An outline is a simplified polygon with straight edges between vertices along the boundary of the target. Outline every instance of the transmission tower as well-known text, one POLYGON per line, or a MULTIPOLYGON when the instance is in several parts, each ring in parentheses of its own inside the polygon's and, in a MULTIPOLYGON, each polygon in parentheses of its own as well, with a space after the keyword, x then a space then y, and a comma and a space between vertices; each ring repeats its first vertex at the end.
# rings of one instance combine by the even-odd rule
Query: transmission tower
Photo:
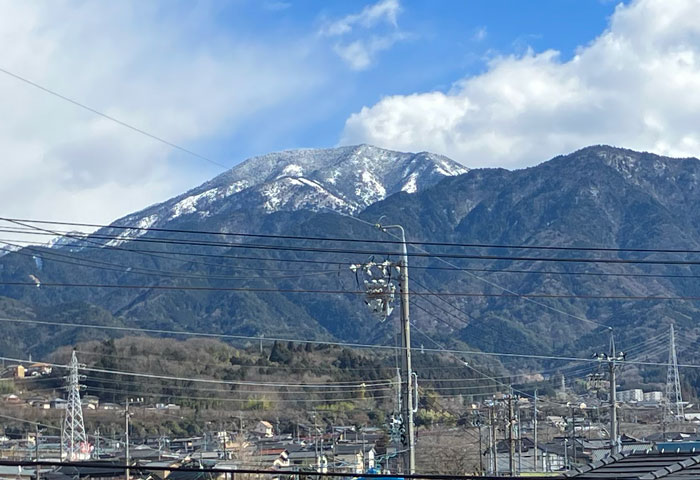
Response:
POLYGON ((84 426, 80 394, 80 384, 79 365, 75 352, 73 350, 70 365, 70 370, 67 378, 68 382, 67 388, 68 392, 68 398, 62 432, 62 449, 68 461, 72 461, 81 460, 89 458, 90 448, 87 438, 84 426))
POLYGON ((665 397, 666 409, 665 415, 669 421, 670 419, 684 420, 683 404, 681 391, 675 342, 675 337, 674 326, 670 325, 670 343, 668 363, 666 389, 666 399, 665 397), (675 403, 675 413, 673 405, 675 403))

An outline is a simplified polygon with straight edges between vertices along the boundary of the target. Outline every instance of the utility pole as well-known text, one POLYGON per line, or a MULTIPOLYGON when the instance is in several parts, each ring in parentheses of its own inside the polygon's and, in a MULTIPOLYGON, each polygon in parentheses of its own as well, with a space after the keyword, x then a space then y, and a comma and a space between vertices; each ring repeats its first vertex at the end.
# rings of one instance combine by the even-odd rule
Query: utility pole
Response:
POLYGON ((572 464, 575 465, 576 463, 576 424, 574 408, 574 404, 569 404, 570 409, 571 421, 571 433, 572 455, 572 464))
POLYGON ((518 405, 517 412, 517 430, 518 452, 518 475, 522 474, 522 433, 521 426, 522 428, 521 414, 521 410, 520 405, 518 405))
POLYGON ((484 474, 483 461, 482 438, 482 419, 481 414, 477 408, 473 406, 472 414, 473 416, 472 422, 472 426, 476 426, 478 430, 478 444, 479 466, 479 474, 482 475, 484 474))
POLYGON ((536 388, 534 391, 534 410, 533 414, 534 446, 534 470, 535 472, 539 471, 538 460, 538 438, 537 411, 537 407, 538 393, 536 388))
POLYGON ((624 352, 616 353, 613 332, 610 328, 610 354, 601 353, 596 355, 598 360, 607 362, 609 369, 610 391, 610 432, 611 454, 618 454, 618 428, 617 417, 616 386, 616 369, 617 363, 624 361, 625 357, 624 352))
POLYGON ((36 472, 36 480, 40 480, 39 449, 39 429, 38 425, 35 425, 35 450, 36 472))
POLYGON ((408 267, 408 258, 405 231, 401 225, 387 225, 375 224, 377 228, 384 232, 391 230, 399 230, 402 247, 402 254, 401 259, 398 263, 390 262, 377 263, 373 262, 350 266, 352 271, 364 270, 371 275, 371 268, 380 268, 381 276, 365 282, 367 293, 365 301, 372 310, 386 318, 392 311, 391 303, 394 297, 394 287, 391 281, 390 273, 393 266, 399 270, 399 287, 401 307, 401 318, 402 348, 404 354, 402 360, 402 367, 405 386, 403 390, 401 406, 402 412, 402 417, 406 434, 404 462, 404 473, 415 474, 415 429, 413 417, 417 407, 414 403, 414 394, 413 389, 417 387, 417 380, 412 369, 410 325, 408 267))
POLYGON ((415 435, 413 415, 414 411, 413 396, 413 385, 411 385, 414 378, 412 368, 410 326, 409 297, 407 244, 403 227, 399 225, 380 226, 383 231, 390 229, 397 229, 400 231, 402 244, 402 259, 399 263, 400 275, 399 287, 401 303, 402 345, 404 352, 403 365, 406 376, 406 387, 404 391, 404 410, 406 413, 405 418, 407 419, 408 451, 405 471, 409 474, 415 474, 415 435))
POLYGON ((515 443, 514 420, 514 412, 513 399, 512 388, 511 392, 508 396, 508 412, 509 434, 509 475, 514 477, 515 473, 515 443))
POLYGON ((129 466, 130 462, 129 439, 129 416, 130 418, 129 409, 129 398, 127 398, 125 405, 125 466, 126 464, 125 476, 126 480, 130 480, 130 471, 129 466))
POLYGON ((496 438, 496 422, 495 405, 494 401, 489 408, 489 441, 490 445, 489 447, 491 470, 494 476, 498 474, 497 463, 496 438))

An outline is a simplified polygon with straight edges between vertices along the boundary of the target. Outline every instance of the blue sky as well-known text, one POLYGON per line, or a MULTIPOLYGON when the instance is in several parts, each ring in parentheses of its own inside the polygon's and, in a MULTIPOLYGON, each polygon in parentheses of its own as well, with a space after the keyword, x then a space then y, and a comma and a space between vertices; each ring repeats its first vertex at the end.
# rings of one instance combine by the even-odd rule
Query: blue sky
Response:
MULTIPOLYGON (((488 59, 498 55, 521 54, 528 48, 538 51, 553 48, 561 51, 564 59, 570 58, 578 47, 589 42, 604 30, 616 4, 612 2, 560 0, 516 3, 504 0, 484 1, 452 1, 405 1, 400 3, 400 12, 397 17, 398 29, 407 36, 391 48, 378 54, 370 66, 359 71, 351 69, 338 57, 323 51, 321 55, 332 78, 323 90, 317 106, 307 111, 305 120, 273 135, 264 134, 269 117, 264 113, 247 127, 238 131, 213 153, 221 156, 230 145, 235 145, 234 155, 243 158, 273 150, 303 147, 331 147, 337 144, 348 115, 380 100, 383 96, 437 90, 447 91, 457 79, 482 72, 486 69, 488 59)), ((318 30, 325 21, 342 18, 362 10, 362 5, 370 5, 375 2, 319 1, 243 2, 227 9, 217 23, 224 35, 228 31, 244 31, 247 35, 302 38, 318 30), (280 5, 280 9, 265 8, 269 4, 280 5)))
MULTIPOLYGON (((282 149, 364 143, 402 151, 433 151, 472 167, 523 168, 588 145, 603 143, 674 156, 700 156, 700 4, 695 0, 631 0, 622 4, 603 0, 480 1, 374 0, 361 1, 274 0, 140 1, 59 0, 40 2, 0 1, 0 67, 230 167, 249 157, 282 149)), ((2 153, 0 195, 6 215, 103 223, 183 192, 223 171, 58 99, 2 73, 0 78, 0 149, 2 153)))

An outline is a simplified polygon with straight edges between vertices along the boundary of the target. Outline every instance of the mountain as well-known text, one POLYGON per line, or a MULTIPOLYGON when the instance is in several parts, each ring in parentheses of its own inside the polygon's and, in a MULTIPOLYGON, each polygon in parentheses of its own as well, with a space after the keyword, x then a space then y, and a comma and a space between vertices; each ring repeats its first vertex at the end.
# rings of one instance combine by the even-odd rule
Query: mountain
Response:
MULTIPOLYGON (((468 169, 443 156, 425 152, 417 153, 401 153, 366 145, 329 149, 306 149, 280 152, 252 158, 196 188, 174 198, 118 220, 113 224, 120 225, 133 225, 144 228, 169 226, 178 223, 197 223, 211 217, 217 217, 217 230, 247 231, 266 215, 279 212, 310 211, 332 211, 348 214, 356 214, 375 202, 400 191, 413 193, 433 185, 446 177, 466 173, 468 169)), ((120 234, 124 238, 136 236, 143 232, 104 230, 103 234, 120 234)), ((113 245, 121 243, 114 240, 113 245)))
MULTIPOLYGON (((409 239, 467 244, 700 250, 700 219, 695 213, 700 205, 700 161, 694 158, 676 159, 605 146, 592 146, 523 170, 466 169, 447 159, 433 154, 404 154, 363 146, 328 150, 287 152, 254 158, 188 193, 116 221, 114 225, 146 225, 176 229, 384 240, 388 237, 370 226, 380 218, 405 226, 409 239)), ((392 321, 380 323, 366 311, 360 295, 236 291, 237 287, 293 290, 357 290, 359 281, 346 265, 397 250, 392 245, 281 240, 252 240, 220 235, 206 237, 176 233, 103 229, 91 238, 92 244, 76 240, 57 248, 35 248, 0 257, 0 281, 28 281, 131 285, 139 288, 67 288, 4 286, 0 291, 18 316, 71 318, 64 311, 99 311, 102 323, 163 329, 182 329, 232 334, 336 339, 373 343, 390 343, 395 330, 392 321), (164 290, 150 287, 203 286, 212 290, 164 290), (323 246, 326 251, 276 250, 292 245, 298 248, 323 246), (197 245, 177 244, 178 239, 196 240, 197 245), (205 245, 203 239, 224 243, 205 245)), ((563 251, 520 248, 425 246, 429 253, 499 256, 503 259, 410 257, 411 271, 412 298, 416 345, 434 346, 432 342, 484 350, 583 356, 606 346, 609 325, 614 328, 621 349, 664 333, 672 321, 682 333, 681 354, 686 361, 693 361, 700 333, 697 302, 590 298, 600 296, 698 296, 695 265, 531 261, 525 257, 553 259, 599 258, 631 260, 695 259, 691 253, 607 251, 563 251), (499 294, 572 295, 579 298, 524 298, 499 294), (494 296, 429 296, 429 292, 481 294, 494 296)), ((18 332, 20 340, 7 347, 40 354, 56 344, 18 332)), ((518 360, 518 368, 533 367, 542 363, 518 360)), ((71 338, 70 329, 62 328, 59 342, 71 338)), ((85 335, 86 329, 72 329, 74 335, 85 335)))

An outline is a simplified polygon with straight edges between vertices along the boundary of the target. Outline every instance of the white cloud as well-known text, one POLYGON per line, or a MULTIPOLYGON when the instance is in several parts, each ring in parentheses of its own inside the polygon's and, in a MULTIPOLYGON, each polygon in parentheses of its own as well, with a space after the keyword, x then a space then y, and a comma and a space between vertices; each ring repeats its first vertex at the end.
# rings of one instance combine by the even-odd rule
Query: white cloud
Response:
POLYGON ((334 50, 348 65, 352 70, 364 70, 371 66, 374 58, 378 53, 389 48, 402 38, 402 34, 395 34, 397 35, 375 36, 367 39, 357 40, 347 44, 335 44, 334 50))
POLYGON ((352 70, 364 70, 370 67, 379 52, 386 50, 404 37, 398 30, 397 17, 401 8, 398 0, 381 0, 376 3, 365 7, 359 13, 347 15, 341 19, 326 23, 319 32, 321 36, 338 38, 333 48, 352 70), (382 24, 387 25, 392 29, 388 33, 367 35, 367 31, 382 24))
POLYGON ((579 48, 572 60, 562 61, 558 52, 552 50, 536 53, 530 50, 520 56, 499 57, 491 61, 485 73, 460 80, 447 93, 438 91, 386 97, 373 106, 364 108, 347 119, 341 143, 365 142, 402 150, 429 150, 445 154, 469 166, 523 167, 590 144, 605 143, 676 156, 700 156, 700 22, 700 3, 696 0, 639 0, 627 6, 618 5, 606 31, 587 45, 579 48))
POLYGON ((473 38, 474 41, 479 42, 485 40, 488 34, 487 28, 484 26, 478 28, 474 31, 473 38))
MULTIPOLYGON (((0 2, 0 44, 7 46, 0 53, 0 66, 173 142, 189 146, 235 131, 246 118, 303 95, 321 81, 308 57, 306 46, 288 42, 284 45, 255 43, 207 28, 217 13, 198 6, 178 15, 167 2, 161 11, 158 3, 128 2, 0 2)), ((0 73, 0 194, 3 215, 104 222, 174 195, 220 172, 217 168, 178 152, 0 73)), ((217 158, 226 165, 237 159, 217 158)))

